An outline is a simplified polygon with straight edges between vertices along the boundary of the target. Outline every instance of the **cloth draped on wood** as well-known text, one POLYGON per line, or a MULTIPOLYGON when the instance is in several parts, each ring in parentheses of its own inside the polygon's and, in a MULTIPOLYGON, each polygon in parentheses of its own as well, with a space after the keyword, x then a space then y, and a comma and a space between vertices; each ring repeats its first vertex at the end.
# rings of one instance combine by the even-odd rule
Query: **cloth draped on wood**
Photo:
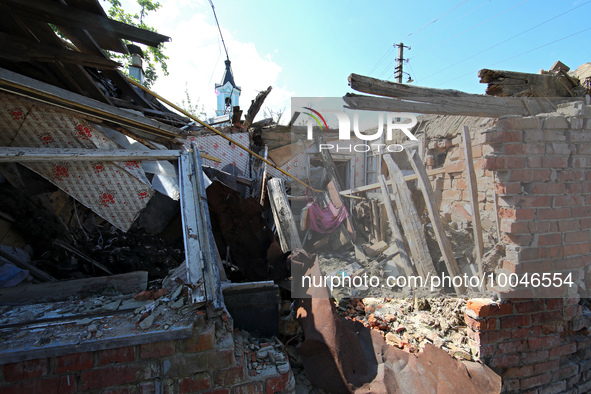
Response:
POLYGON ((309 228, 320 233, 331 233, 338 228, 339 225, 348 217, 348 213, 343 204, 339 209, 331 202, 328 203, 327 208, 323 210, 317 202, 311 202, 307 204, 308 211, 307 214, 307 220, 309 228))

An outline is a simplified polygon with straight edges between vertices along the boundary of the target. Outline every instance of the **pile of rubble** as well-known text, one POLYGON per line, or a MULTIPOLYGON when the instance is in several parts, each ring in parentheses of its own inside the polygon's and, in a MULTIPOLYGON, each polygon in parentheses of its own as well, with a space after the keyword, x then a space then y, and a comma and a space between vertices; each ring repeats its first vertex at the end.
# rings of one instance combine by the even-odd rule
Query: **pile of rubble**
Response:
POLYGON ((362 322, 365 326, 379 331, 390 345, 416 353, 429 344, 445 350, 457 359, 472 360, 476 357, 470 349, 464 318, 466 303, 465 299, 439 297, 441 298, 409 298, 405 299, 393 298, 385 298, 343 299, 337 309, 340 315, 353 320, 362 322))

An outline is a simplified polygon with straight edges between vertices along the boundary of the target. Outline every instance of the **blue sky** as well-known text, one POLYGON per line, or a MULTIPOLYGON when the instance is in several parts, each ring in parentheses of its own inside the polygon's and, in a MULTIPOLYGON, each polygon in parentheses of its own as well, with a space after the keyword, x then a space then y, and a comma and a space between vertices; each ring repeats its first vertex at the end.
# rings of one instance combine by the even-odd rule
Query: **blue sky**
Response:
MULTIPOLYGON (((410 60, 403 67, 412 77, 414 85, 460 90, 472 93, 484 93, 485 85, 478 83, 477 70, 488 68, 536 73, 541 69, 548 69, 558 59, 573 69, 591 60, 591 0, 465 0, 371 1, 363 5, 357 1, 260 1, 254 2, 213 0, 228 49, 236 81, 242 88, 241 104, 246 108, 258 91, 272 84, 274 89, 266 104, 274 108, 288 107, 291 96, 341 96, 351 91, 347 83, 348 74, 355 73, 392 81, 397 51, 392 44, 401 42, 411 47, 404 55, 410 60)), ((172 37, 169 47, 171 76, 161 78, 154 89, 172 101, 181 102, 186 82, 192 98, 199 98, 209 112, 214 109, 214 83, 221 79, 225 59, 209 2, 205 0, 161 0, 162 8, 147 20, 160 31, 172 37)), ((124 7, 132 9, 134 0, 123 0, 124 7)))

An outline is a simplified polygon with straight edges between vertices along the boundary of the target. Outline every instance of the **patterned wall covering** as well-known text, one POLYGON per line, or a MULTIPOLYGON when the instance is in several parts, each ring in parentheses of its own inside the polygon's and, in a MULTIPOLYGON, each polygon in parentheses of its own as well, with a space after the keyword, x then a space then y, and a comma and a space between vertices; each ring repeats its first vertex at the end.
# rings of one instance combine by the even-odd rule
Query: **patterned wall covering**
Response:
MULTIPOLYGON (((139 213, 144 208, 154 192, 139 162, 135 161, 121 162, 74 162, 62 161, 58 162, 26 163, 25 166, 42 176, 119 229, 127 231, 139 213)), ((73 112, 49 106, 11 94, 0 93, 0 146, 50 148, 116 149, 121 148, 95 128, 92 124, 73 112)))

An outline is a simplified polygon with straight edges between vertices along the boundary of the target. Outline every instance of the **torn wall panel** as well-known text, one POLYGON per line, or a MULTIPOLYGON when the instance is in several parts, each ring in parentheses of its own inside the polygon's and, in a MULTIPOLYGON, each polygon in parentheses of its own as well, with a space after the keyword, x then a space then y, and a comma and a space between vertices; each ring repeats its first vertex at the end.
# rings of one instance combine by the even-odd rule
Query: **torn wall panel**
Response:
MULTIPOLYGON (((124 231, 128 230, 139 213, 144 208, 154 192, 152 187, 138 161, 116 162, 62 162, 27 163, 26 166, 48 180, 109 222, 124 231)), ((0 122, 5 125, 0 136, 0 145, 17 147, 114 149, 119 147, 85 120, 69 111, 62 111, 8 94, 0 94, 0 122)))

